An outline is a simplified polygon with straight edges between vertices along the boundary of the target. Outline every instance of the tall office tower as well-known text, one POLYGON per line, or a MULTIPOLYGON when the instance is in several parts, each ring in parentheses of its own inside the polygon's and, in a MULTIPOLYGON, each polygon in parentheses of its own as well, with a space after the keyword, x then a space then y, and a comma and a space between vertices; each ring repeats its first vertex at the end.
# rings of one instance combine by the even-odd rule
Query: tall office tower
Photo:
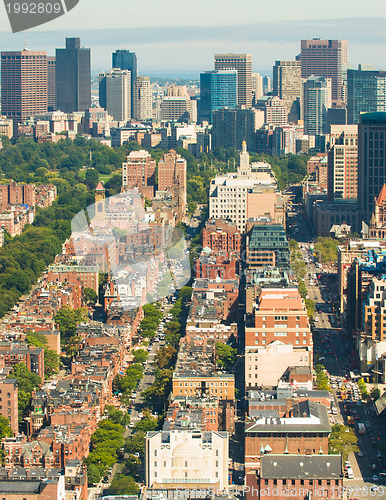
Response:
POLYGON ((266 74, 263 78, 263 91, 264 95, 265 95, 271 92, 272 88, 271 83, 271 78, 267 75, 266 74))
POLYGON ((134 85, 138 75, 137 64, 137 57, 135 53, 130 51, 126 49, 121 49, 115 51, 112 55, 112 67, 124 70, 127 70, 131 72, 131 109, 134 110, 134 85))
POLYGON ((276 61, 273 70, 273 95, 280 97, 284 103, 288 111, 288 121, 296 121, 300 119, 300 105, 302 97, 301 63, 295 59, 295 61, 289 60, 291 61, 276 61))
POLYGON ((56 108, 64 112, 83 111, 91 106, 91 84, 90 61, 90 48, 81 48, 80 43, 80 38, 66 38, 66 48, 62 49, 56 49, 56 108))
POLYGON ((357 125, 331 125, 330 134, 330 149, 328 152, 328 197, 330 201, 335 202, 345 200, 356 200, 358 192, 358 129, 357 125))
POLYGON ((14 130, 14 134, 17 134, 17 124, 30 117, 47 111, 47 53, 44 51, 32 51, 25 49, 21 51, 5 52, 1 52, 1 108, 2 114, 13 120, 14 130))
POLYGON ((250 145, 250 150, 254 151, 255 142, 256 120, 256 113, 254 109, 245 109, 239 107, 232 109, 221 109, 213 112, 213 126, 211 130, 212 138, 212 148, 218 147, 233 148, 241 150, 243 141, 250 145))
POLYGON ((137 76, 133 86, 134 91, 133 98, 133 117, 138 120, 143 121, 150 120, 152 117, 152 87, 150 83, 150 78, 147 76, 137 76))
POLYGON ((101 72, 99 75, 99 103, 116 121, 128 121, 131 117, 131 73, 126 70, 114 69, 109 72, 101 72))
POLYGON ((330 78, 332 83, 332 101, 339 102, 344 98, 342 72, 342 65, 347 65, 348 49, 348 44, 347 40, 323 40, 316 38, 311 40, 301 40, 301 74, 302 78, 307 78, 312 75, 330 78))
POLYGON ((48 56, 47 59, 47 111, 55 111, 56 109, 56 59, 52 56, 48 56))
POLYGON ((263 97, 263 77, 258 73, 252 73, 252 93, 253 103, 255 103, 262 95, 263 97))
POLYGON ((310 76, 303 84, 304 93, 303 100, 304 104, 303 108, 304 118, 304 133, 311 135, 319 135, 327 133, 327 111, 331 106, 331 80, 322 76, 310 76))
POLYGON ((361 213, 362 220, 369 222, 375 206, 375 198, 377 198, 385 181, 386 175, 386 112, 373 112, 371 113, 364 113, 360 115, 358 127, 358 207, 361 213))
POLYGON ((359 64, 358 70, 348 69, 347 72, 347 121, 351 124, 358 124, 360 112, 377 112, 386 111, 386 71, 369 70, 359 64))
POLYGON ((233 69, 237 70, 238 88, 238 105, 243 105, 249 108, 252 106, 252 56, 249 54, 215 54, 215 70, 226 70, 233 69))
POLYGON ((237 70, 217 70, 212 71, 208 71, 200 74, 200 121, 207 121, 212 124, 212 115, 214 110, 225 108, 235 108, 237 105, 237 70))

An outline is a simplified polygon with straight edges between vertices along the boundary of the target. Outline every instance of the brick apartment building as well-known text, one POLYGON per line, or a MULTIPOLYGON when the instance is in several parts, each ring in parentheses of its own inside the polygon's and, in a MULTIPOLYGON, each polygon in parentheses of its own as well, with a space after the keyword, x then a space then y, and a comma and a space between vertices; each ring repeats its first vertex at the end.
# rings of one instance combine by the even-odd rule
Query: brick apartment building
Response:
POLYGON ((235 254, 231 255, 227 252, 222 252, 216 255, 211 255, 210 252, 209 247, 205 247, 201 255, 195 262, 195 279, 204 278, 213 280, 217 278, 228 279, 236 279, 236 268, 237 258, 235 254))
POLYGON ((126 160, 122 165, 122 189, 138 187, 145 197, 152 199, 154 196, 156 161, 152 159, 150 153, 144 150, 138 151, 131 151, 126 160))
POLYGON ((0 380, 0 415, 9 420, 12 432, 15 435, 18 431, 18 394, 17 379, 8 379, 4 378, 0 380))
POLYGON ((4 343, 6 344, 0 345, 0 367, 13 367, 15 364, 24 363, 30 371, 38 375, 43 381, 44 377, 44 348, 13 347, 13 345, 4 343))
POLYGON ((215 252, 225 251, 226 252, 236 252, 240 255, 241 250, 242 236, 236 225, 228 222, 222 219, 212 219, 207 221, 202 231, 202 248, 208 247, 215 252))

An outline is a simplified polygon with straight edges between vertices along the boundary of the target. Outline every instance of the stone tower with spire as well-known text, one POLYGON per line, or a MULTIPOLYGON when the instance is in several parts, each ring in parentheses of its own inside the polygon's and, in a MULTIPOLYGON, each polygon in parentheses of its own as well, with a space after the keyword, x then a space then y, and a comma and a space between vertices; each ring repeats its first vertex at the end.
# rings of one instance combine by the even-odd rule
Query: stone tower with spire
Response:
POLYGON ((238 177, 247 177, 251 174, 251 170, 249 160, 249 154, 247 151, 247 145, 245 141, 243 141, 242 144, 242 151, 240 154, 240 164, 237 171, 238 177))
POLYGON ((105 218, 105 190, 101 182, 99 182, 95 190, 95 219, 98 220, 104 220, 105 218))

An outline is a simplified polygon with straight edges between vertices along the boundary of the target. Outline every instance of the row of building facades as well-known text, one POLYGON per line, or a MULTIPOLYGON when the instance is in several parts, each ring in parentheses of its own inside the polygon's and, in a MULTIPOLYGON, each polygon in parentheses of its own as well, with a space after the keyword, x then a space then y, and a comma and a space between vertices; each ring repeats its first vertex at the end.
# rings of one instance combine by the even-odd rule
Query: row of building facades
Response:
POLYGON ((95 96, 91 91, 91 50, 81 46, 80 38, 67 38, 65 48, 57 48, 55 56, 47 56, 47 52, 27 50, 1 53, 2 114, 6 117, 0 127, 15 135, 34 133, 43 140, 54 140, 51 134, 60 132, 92 134, 99 138, 110 137, 114 144, 136 136, 137 131, 156 133, 146 140, 153 146, 161 142, 160 133, 168 122, 200 124, 202 130, 180 132, 187 144, 195 145, 198 154, 219 146, 241 148, 242 141, 246 140, 251 151, 279 154, 306 152, 310 149, 325 150, 330 125, 358 124, 360 112, 377 112, 386 110, 385 92, 386 80, 385 72, 368 65, 361 65, 355 70, 348 63, 348 40, 301 40, 300 53, 292 60, 276 60, 273 69, 273 79, 253 73, 251 54, 215 54, 214 69, 200 74, 200 84, 189 87, 170 85, 163 88, 152 84, 149 77, 138 75, 138 64, 136 54, 128 50, 116 50, 112 55, 112 69, 99 74, 99 88, 95 96), (197 132, 210 136, 197 140, 197 132), (11 132, 5 123, 11 119, 11 132))

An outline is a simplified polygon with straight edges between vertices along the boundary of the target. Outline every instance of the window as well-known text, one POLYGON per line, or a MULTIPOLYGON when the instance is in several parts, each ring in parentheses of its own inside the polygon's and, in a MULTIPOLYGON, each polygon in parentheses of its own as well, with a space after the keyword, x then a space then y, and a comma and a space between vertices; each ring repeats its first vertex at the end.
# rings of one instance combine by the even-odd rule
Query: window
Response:
POLYGON ((157 461, 154 461, 154 467, 157 467, 157 461))

